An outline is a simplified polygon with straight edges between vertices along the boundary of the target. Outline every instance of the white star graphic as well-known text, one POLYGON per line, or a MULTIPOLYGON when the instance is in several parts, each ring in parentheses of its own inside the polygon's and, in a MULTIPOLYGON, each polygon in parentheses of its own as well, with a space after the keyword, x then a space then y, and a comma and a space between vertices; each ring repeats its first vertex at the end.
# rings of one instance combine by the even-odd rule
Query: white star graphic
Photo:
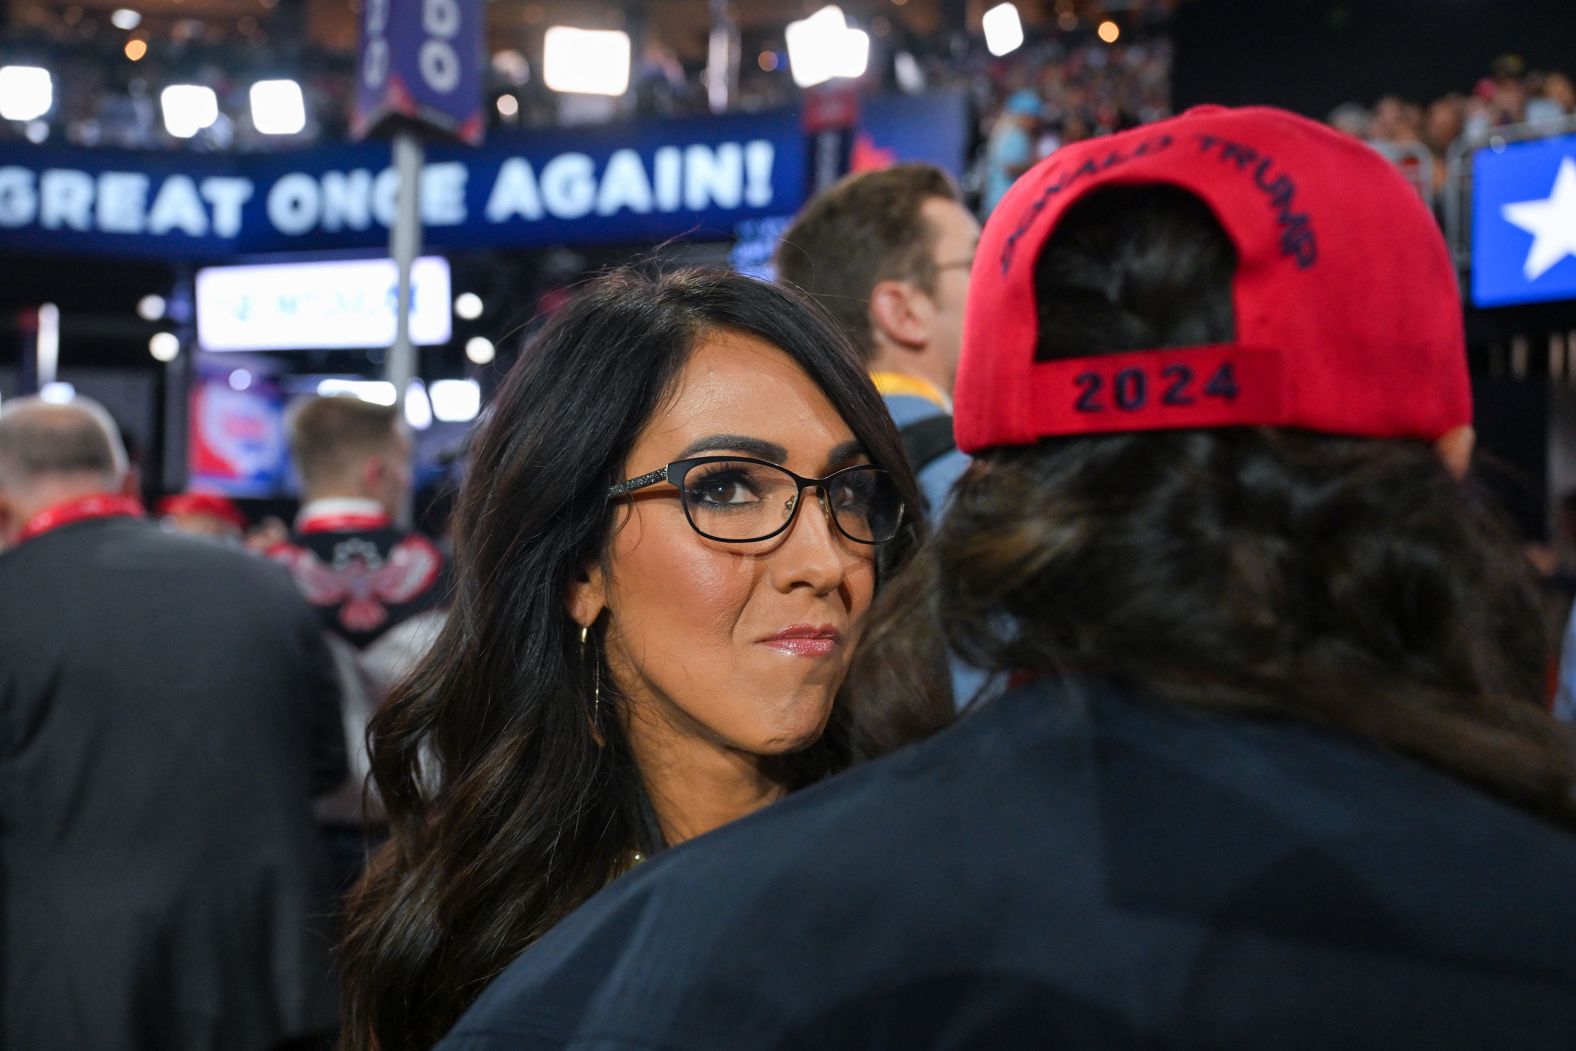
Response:
POLYGON ((1549 198, 1503 205, 1502 214, 1506 221, 1534 235, 1534 241, 1524 264, 1524 274, 1528 281, 1535 281, 1568 255, 1576 255, 1576 158, 1565 157, 1562 161, 1549 198))

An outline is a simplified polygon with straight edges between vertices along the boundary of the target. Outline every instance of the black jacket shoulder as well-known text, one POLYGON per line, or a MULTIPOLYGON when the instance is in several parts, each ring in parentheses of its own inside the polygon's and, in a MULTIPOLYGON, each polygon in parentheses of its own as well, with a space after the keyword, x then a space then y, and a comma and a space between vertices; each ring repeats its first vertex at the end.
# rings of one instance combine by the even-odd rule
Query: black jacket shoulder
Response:
POLYGON ((1313 727, 1194 714, 1096 681, 1048 680, 1011 691, 932 740, 869 764, 657 858, 600 894, 524 954, 484 994, 442 1047, 455 1051, 501 1048, 524 1039, 539 1047, 884 1047, 1565 1046, 1576 1020, 1576 839, 1422 766, 1313 727))

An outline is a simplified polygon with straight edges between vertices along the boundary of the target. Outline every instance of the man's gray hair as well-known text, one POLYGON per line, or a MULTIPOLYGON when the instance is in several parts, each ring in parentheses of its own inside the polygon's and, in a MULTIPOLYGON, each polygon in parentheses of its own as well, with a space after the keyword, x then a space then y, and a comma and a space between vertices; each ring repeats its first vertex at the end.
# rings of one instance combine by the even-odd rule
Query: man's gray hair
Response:
POLYGON ((58 475, 102 474, 111 485, 117 484, 127 468, 127 458, 117 425, 102 405, 82 396, 58 405, 33 396, 8 400, 0 411, 0 488, 24 488, 58 475))

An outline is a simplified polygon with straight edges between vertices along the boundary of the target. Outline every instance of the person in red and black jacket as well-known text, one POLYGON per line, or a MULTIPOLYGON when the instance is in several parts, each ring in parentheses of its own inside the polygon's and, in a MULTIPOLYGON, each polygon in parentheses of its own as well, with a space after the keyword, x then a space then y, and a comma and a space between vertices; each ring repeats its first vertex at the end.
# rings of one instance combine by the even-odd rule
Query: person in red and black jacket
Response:
POLYGON ((423 655, 442 626, 449 585, 449 563, 431 539, 397 526, 393 516, 407 502, 411 486, 410 443, 399 424, 397 410, 351 397, 313 397, 295 406, 289 421, 291 454, 305 497, 289 539, 268 550, 268 556, 286 566, 319 616, 339 669, 351 780, 319 808, 325 826, 345 833, 341 875, 348 881, 359 871, 363 853, 361 829, 383 824, 376 800, 362 801, 368 766, 363 737, 368 719, 396 680, 423 655))

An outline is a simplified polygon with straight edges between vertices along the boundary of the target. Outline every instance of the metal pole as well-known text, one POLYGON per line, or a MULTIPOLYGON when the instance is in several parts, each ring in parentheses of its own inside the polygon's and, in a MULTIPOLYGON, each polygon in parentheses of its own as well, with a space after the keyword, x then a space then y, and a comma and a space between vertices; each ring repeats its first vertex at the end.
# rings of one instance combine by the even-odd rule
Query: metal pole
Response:
MULTIPOLYGON (((412 303, 412 265, 421 248, 420 181, 424 151, 422 143, 413 131, 406 129, 398 132, 393 139, 393 151, 398 180, 395 223, 391 231, 390 251, 398 271, 396 337, 386 361, 386 377, 394 386, 399 425, 405 427, 404 403, 407 390, 416 374, 416 352, 410 336, 410 314, 412 303)), ((395 509, 394 518, 399 526, 409 528, 412 519, 411 494, 407 491, 403 507, 395 509)))
POLYGON ((709 0, 711 26, 708 44, 708 58, 704 76, 710 109, 714 113, 727 112, 737 94, 740 58, 740 33, 731 0, 709 0))
POLYGON ((36 354, 36 380, 40 391, 57 380, 60 339, 60 311, 54 303, 43 303, 37 309, 37 322, 35 348, 36 354))

